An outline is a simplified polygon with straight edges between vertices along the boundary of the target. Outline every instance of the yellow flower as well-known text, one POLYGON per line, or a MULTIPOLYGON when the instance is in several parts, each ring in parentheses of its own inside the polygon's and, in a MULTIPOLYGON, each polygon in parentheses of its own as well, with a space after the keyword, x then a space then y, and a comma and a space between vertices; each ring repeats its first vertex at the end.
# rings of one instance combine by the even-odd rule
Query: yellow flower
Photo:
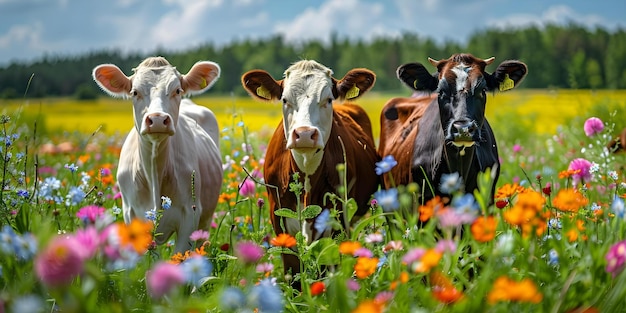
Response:
POLYGON ((362 279, 366 278, 373 274, 376 271, 379 260, 378 258, 359 257, 356 264, 355 264, 354 268, 357 278, 362 279))

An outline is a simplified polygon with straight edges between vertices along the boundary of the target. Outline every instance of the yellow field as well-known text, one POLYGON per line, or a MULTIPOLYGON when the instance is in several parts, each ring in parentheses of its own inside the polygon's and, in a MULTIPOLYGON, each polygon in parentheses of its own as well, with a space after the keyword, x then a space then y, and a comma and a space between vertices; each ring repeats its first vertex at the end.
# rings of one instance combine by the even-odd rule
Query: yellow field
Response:
MULTIPOLYGON (((626 90, 606 90, 593 92, 586 90, 517 90, 504 93, 490 94, 486 114, 492 124, 508 123, 511 117, 525 120, 533 126, 532 132, 547 134, 554 133, 559 125, 565 124, 573 117, 583 115, 596 105, 604 105, 609 102, 612 107, 626 108, 626 90)), ((94 101, 79 101, 71 99, 55 99, 0 100, 0 105, 2 112, 21 122, 31 123, 36 118, 40 119, 39 125, 45 125, 48 132, 55 133, 61 131, 92 133, 96 130, 109 134, 126 133, 133 125, 131 104, 129 100, 112 99, 104 96, 94 101)), ((251 132, 269 132, 275 128, 281 117, 281 105, 277 102, 260 102, 247 97, 218 97, 205 96, 193 98, 196 103, 210 108, 215 112, 222 128, 235 125, 242 120, 251 132)), ((381 108, 388 99, 394 96, 404 96, 408 93, 395 95, 374 93, 364 95, 358 102, 369 113, 374 129, 375 137, 379 135, 379 116, 381 108)))

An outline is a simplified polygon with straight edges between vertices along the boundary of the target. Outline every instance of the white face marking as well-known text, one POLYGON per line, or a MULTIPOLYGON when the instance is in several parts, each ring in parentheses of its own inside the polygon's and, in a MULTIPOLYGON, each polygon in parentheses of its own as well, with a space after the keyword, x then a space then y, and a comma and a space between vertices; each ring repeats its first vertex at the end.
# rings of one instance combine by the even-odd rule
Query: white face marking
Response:
POLYGON ((283 96, 283 116, 285 135, 287 142, 286 146, 291 152, 300 170, 309 175, 313 174, 318 168, 323 156, 323 150, 330 135, 333 114, 332 103, 333 98, 332 89, 331 71, 317 63, 313 61, 301 61, 289 68, 285 73, 283 96))
POLYGON ((462 63, 461 63, 452 68, 451 70, 455 73, 456 77, 456 84, 457 92, 460 92, 464 90, 468 79, 469 79, 469 71, 471 71, 471 67, 468 66, 462 63))
POLYGON ((133 98, 135 125, 140 134, 150 133, 152 131, 162 134, 173 135, 178 120, 179 108, 182 92, 179 74, 174 67, 168 66, 155 68, 141 67, 137 69, 132 79, 133 87, 130 94, 133 98), (147 121, 149 117, 153 120, 152 125, 147 121))

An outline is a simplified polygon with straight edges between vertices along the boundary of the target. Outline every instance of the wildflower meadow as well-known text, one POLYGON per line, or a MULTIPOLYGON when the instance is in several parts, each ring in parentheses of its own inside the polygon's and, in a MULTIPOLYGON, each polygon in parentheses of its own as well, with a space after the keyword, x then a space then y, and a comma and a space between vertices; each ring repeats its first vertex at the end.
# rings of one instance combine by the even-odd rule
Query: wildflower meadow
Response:
MULTIPOLYGON (((248 130, 245 115, 233 115, 231 121, 220 121, 224 176, 219 204, 210 230, 195 231, 190 238, 198 244, 194 250, 174 254, 172 242, 157 246, 153 240, 160 216, 172 205, 168 195, 163 195, 161 208, 125 225, 121 213, 121 198, 114 179, 123 135, 66 133, 57 136, 75 148, 64 152, 42 152, 36 125, 17 124, 9 113, 0 118, 2 182, 0 209, 0 312, 621 312, 626 306, 626 188, 625 157, 607 150, 606 143, 616 136, 621 118, 613 111, 578 117, 559 127, 557 134, 535 135, 531 129, 514 128, 498 133, 497 128, 507 128, 507 120, 493 120, 502 166, 494 200, 489 199, 491 172, 482 173, 477 191, 472 194, 459 194, 463 181, 455 174, 445 176, 439 186, 411 184, 375 192, 370 203, 370 212, 349 229, 340 229, 339 212, 314 206, 302 207, 302 214, 292 216, 301 219, 321 214, 315 226, 320 232, 332 227, 340 235, 311 242, 300 234, 275 236, 270 222, 263 173, 264 153, 269 137, 248 130), (295 254, 302 260, 301 273, 295 276, 283 273, 282 253, 295 254), (439 188, 454 196, 448 198, 436 198, 424 203, 419 196, 424 188, 439 188), (291 288, 293 280, 301 282, 302 290, 291 288)), ((396 160, 384 155, 376 170, 379 175, 388 175, 396 160)), ((351 199, 328 194, 331 203, 351 203, 351 199)), ((294 182, 290 187, 294 193, 302 192, 302 186, 294 182)), ((289 216, 292 212, 278 211, 279 215, 289 216)))

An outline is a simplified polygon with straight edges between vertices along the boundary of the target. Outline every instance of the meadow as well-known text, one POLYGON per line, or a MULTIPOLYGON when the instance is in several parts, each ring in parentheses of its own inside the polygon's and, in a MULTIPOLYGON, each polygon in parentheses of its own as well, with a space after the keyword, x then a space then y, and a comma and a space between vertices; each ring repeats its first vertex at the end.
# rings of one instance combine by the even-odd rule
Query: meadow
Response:
MULTIPOLYGON (((195 98, 196 102, 212 109, 220 120, 224 175, 222 194, 210 233, 194 233, 199 249, 174 255, 171 245, 153 246, 153 230, 160 213, 155 211, 148 221, 125 225, 120 213, 121 203, 115 181, 117 158, 125 133, 133 126, 130 102, 103 98, 88 102, 60 99, 2 100, 2 189, 0 193, 0 312, 439 312, 619 312, 626 304, 626 213, 623 197, 626 193, 625 156, 608 153, 604 145, 625 126, 626 91, 518 90, 489 96, 487 116, 497 136, 502 164, 495 204, 489 205, 487 186, 491 178, 486 172, 476 193, 421 203, 419 185, 397 186, 396 210, 388 210, 376 197, 367 216, 342 235, 308 244, 301 235, 289 238, 276 237, 269 222, 266 188, 245 177, 256 170, 262 171, 264 148, 281 115, 279 104, 256 102, 244 97, 208 96, 195 98), (279 254, 295 250, 304 262, 300 277, 284 276, 279 254), (64 153, 44 154, 38 149, 45 143, 71 142, 76 149, 64 153), (302 281, 302 292, 291 288, 289 282, 295 279, 302 281), (474 215, 470 222, 458 216, 469 211, 474 215), (332 265, 332 270, 323 273, 324 265, 332 265)), ((371 117, 377 135, 379 110, 391 94, 372 93, 358 100, 371 117)), ((340 228, 334 210, 322 227, 340 228)), ((337 196, 336 201, 350 201, 337 196)), ((312 205, 306 211, 318 210, 312 205)))

